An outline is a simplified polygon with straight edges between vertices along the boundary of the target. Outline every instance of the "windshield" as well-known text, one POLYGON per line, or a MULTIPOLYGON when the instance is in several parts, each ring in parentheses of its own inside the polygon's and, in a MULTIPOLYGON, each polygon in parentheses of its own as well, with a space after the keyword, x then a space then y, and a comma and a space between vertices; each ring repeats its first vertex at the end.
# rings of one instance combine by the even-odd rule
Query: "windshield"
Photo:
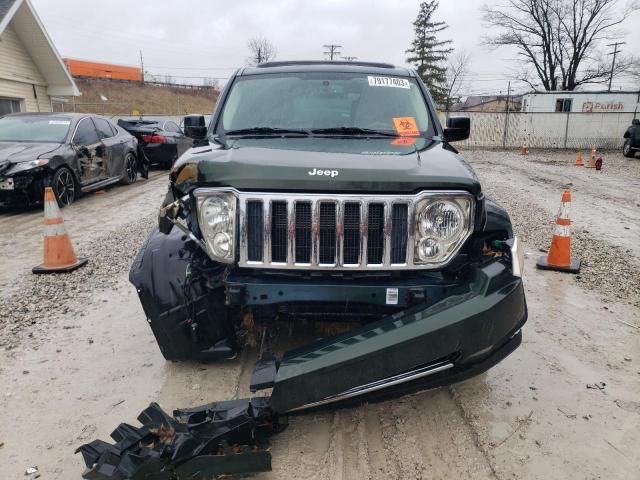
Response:
POLYGON ((0 141, 13 142, 62 143, 65 139, 71 123, 70 119, 65 117, 45 116, 38 115, 36 116, 8 116, 0 118, 0 141))
POLYGON ((371 75, 359 73, 341 73, 315 72, 303 73, 253 75, 236 79, 226 100, 218 127, 218 133, 258 134, 297 133, 352 135, 371 135, 375 133, 402 136, 428 136, 430 126, 428 108, 419 86, 413 78, 371 75))

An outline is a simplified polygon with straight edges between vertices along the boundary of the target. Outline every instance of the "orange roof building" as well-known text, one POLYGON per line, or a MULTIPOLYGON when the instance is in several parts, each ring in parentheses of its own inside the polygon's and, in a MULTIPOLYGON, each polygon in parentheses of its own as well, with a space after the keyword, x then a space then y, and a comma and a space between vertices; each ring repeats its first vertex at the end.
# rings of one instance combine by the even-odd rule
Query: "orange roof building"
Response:
POLYGON ((89 77, 111 79, 137 81, 141 81, 142 77, 140 68, 79 60, 66 58, 64 61, 72 76, 77 77, 89 77))

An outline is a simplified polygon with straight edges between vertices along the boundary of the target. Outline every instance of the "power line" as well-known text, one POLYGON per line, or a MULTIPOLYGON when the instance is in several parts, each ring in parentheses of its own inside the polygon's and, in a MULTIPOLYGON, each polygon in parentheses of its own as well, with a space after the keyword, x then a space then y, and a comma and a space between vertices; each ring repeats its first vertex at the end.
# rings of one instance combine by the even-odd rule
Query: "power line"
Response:
POLYGON ((324 51, 324 54, 329 56, 330 61, 334 61, 334 56, 336 56, 340 55, 341 51, 338 49, 342 49, 342 45, 328 44, 330 45, 323 45, 324 48, 329 49, 326 51, 324 51))

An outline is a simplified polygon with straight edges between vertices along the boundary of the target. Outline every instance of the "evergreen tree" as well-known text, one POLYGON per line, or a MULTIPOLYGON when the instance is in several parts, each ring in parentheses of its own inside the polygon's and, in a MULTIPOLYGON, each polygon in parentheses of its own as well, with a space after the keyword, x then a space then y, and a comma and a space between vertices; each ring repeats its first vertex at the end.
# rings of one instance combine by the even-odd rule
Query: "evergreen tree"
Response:
POLYGON ((436 35, 449 27, 445 22, 437 22, 431 19, 440 4, 437 0, 428 0, 420 4, 420 8, 417 18, 413 23, 415 35, 412 45, 405 53, 409 54, 406 61, 414 66, 418 73, 429 89, 433 98, 436 103, 444 103, 447 97, 446 78, 446 62, 448 54, 454 50, 449 45, 453 42, 449 40, 439 41, 436 35))

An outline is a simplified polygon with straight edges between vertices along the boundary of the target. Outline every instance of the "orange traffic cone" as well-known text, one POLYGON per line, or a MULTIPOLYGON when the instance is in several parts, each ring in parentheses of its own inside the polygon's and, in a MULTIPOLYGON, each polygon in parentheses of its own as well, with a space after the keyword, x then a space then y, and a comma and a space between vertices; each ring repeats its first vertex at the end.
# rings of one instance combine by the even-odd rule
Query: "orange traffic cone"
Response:
POLYGON ((46 187, 44 197, 45 202, 44 237, 44 253, 43 262, 40 266, 33 267, 32 272, 36 274, 43 273, 69 272, 86 264, 88 260, 85 258, 78 259, 75 254, 69 237, 66 231, 62 217, 53 191, 51 187, 46 187))
POLYGON ((576 155, 575 166, 584 166, 583 157, 582 153, 580 150, 576 155))
POLYGON ((590 168, 595 168, 596 166, 596 158, 597 150, 595 145, 593 145, 591 152, 589 161, 587 166, 585 167, 590 168))
POLYGON ((569 216, 569 211, 571 199, 571 191, 567 188, 562 195, 562 203, 557 218, 551 245, 547 256, 539 258, 536 264, 537 267, 544 270, 552 270, 573 273, 579 273, 582 260, 571 257, 571 242, 570 233, 571 222, 569 216))

